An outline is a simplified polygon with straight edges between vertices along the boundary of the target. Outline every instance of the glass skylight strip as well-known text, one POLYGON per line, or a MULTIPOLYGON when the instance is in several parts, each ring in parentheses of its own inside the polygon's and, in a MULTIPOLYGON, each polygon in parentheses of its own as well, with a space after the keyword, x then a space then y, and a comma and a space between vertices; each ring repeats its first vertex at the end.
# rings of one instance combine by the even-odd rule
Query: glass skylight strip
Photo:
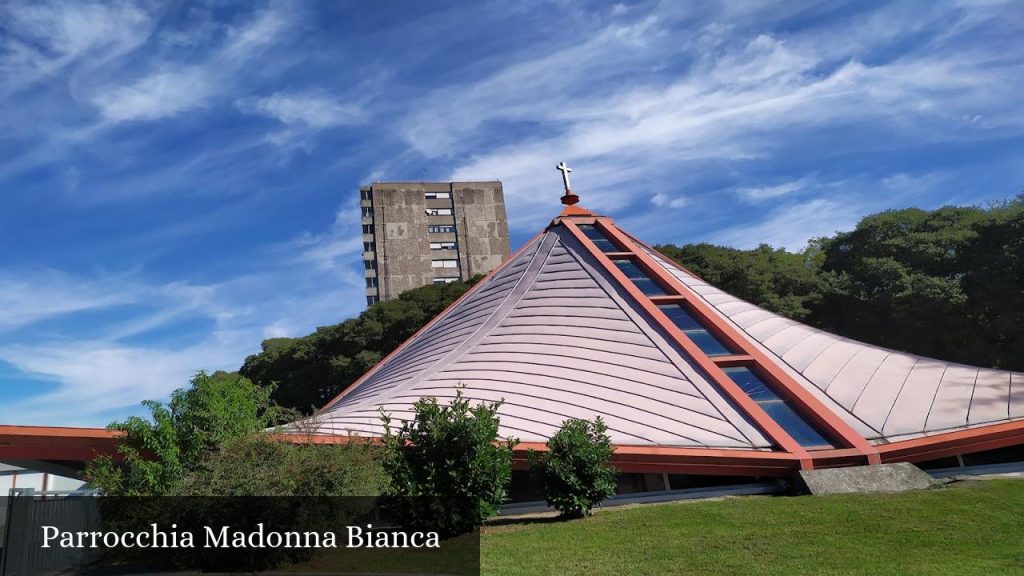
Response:
POLYGON ((604 253, 619 252, 620 250, 611 240, 606 237, 602 231, 592 224, 578 224, 577 226, 595 245, 599 249, 604 253))
POLYGON ((682 306, 677 304, 667 304, 658 306, 674 324, 678 327, 708 356, 715 356, 732 355, 732 351, 682 306))
POLYGON ((829 447, 834 445, 810 423, 804 419, 790 403, 781 397, 753 371, 746 367, 727 367, 722 370, 787 433, 795 441, 805 448, 816 447, 829 447))
POLYGON ((666 295, 665 290, 654 280, 646 273, 629 260, 616 260, 615 263, 619 268, 644 294, 649 296, 666 295))

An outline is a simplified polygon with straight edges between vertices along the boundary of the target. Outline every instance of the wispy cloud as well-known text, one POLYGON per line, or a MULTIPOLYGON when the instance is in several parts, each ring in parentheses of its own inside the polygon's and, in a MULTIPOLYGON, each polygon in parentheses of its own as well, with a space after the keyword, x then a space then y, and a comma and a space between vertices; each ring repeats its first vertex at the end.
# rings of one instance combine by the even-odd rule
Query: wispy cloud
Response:
POLYGON ((51 391, 24 399, 0 402, 0 422, 104 425, 109 414, 135 410, 142 399, 163 398, 174 389, 185 385, 196 370, 236 370, 247 355, 256 351, 262 338, 300 334, 316 325, 340 320, 358 310, 362 302, 345 297, 346 287, 335 270, 309 273, 296 263, 266 260, 272 269, 227 279, 215 285, 198 286, 180 283, 148 284, 134 272, 103 277, 76 277, 49 271, 30 275, 21 273, 22 281, 11 281, 8 273, 0 277, 0 304, 6 312, 0 316, 0 360, 32 378, 55 383, 51 391), (209 326, 197 334, 175 334, 175 326, 182 322, 209 326), (81 314, 95 314, 108 310, 120 311, 97 327, 81 314), (287 291, 279 284, 282 277, 289 279, 287 291), (66 328, 56 332, 53 327, 58 320, 66 328))
POLYGON ((0 333, 22 327, 40 321, 72 313, 134 303, 140 295, 134 290, 125 287, 118 277, 84 285, 60 271, 43 269, 32 271, 6 272, 0 271, 0 318, 0 333))
POLYGON ((173 116, 203 105, 215 91, 213 83, 207 76, 207 72, 201 68, 193 67, 167 72, 159 72, 140 79, 134 83, 126 86, 108 86, 99 90, 93 101, 107 120, 118 122, 137 120, 156 120, 173 116))
POLYGON ((728 228, 713 234, 709 240, 714 243, 747 249, 763 244, 795 251, 803 249, 811 238, 831 235, 838 231, 851 229, 863 214, 863 208, 834 200, 817 199, 803 204, 784 206, 772 211, 766 219, 754 225, 745 224, 728 228))
POLYGON ((359 106, 352 104, 343 104, 336 99, 325 94, 307 93, 276 93, 251 101, 239 101, 236 105, 241 111, 275 119, 285 125, 284 129, 268 135, 268 141, 283 147, 309 147, 308 139, 319 131, 344 125, 360 124, 366 120, 365 111, 359 106))
MULTIPOLYGON (((280 247, 287 253, 295 255, 296 262, 303 264, 311 264, 322 270, 340 273, 351 280, 347 264, 358 260, 363 249, 363 244, 360 232, 360 211, 358 206, 347 205, 337 212, 334 223, 330 230, 319 234, 304 233, 280 247)), ((361 276, 358 284, 362 286, 361 276)))
POLYGON ((199 367, 232 368, 248 347, 224 342, 205 341, 184 349, 146 348, 87 341, 73 343, 61 342, 50 345, 28 346, 0 346, 0 356, 21 371, 58 382, 56 389, 27 399, 4 403, 0 408, 0 421, 7 422, 102 426, 109 422, 108 413, 136 407, 141 399, 162 399, 174 388, 186 385, 189 378, 199 367))
POLYGON ((775 199, 803 190, 808 186, 810 179, 806 177, 800 179, 779 184, 766 186, 754 187, 742 187, 735 190, 743 199, 754 202, 758 202, 775 199))
POLYGON ((168 59, 156 62, 154 70, 141 77, 126 81, 112 80, 95 88, 95 96, 91 99, 107 120, 115 122, 168 118, 206 104, 212 99, 228 94, 243 66, 258 59, 263 52, 289 30, 292 18, 288 12, 266 9, 242 24, 228 28, 221 47, 197 64, 168 59))
MULTIPOLYGON (((870 128, 876 136, 829 140, 834 154, 919 142, 950 142, 1021 130, 1024 118, 1012 94, 1024 72, 1021 62, 978 50, 959 50, 953 37, 925 52, 870 54, 865 47, 881 39, 875 19, 841 23, 841 29, 815 28, 804 32, 752 33, 708 22, 694 40, 679 40, 672 15, 653 14, 627 24, 614 19, 589 34, 591 41, 545 52, 536 58, 516 61, 478 81, 445 87, 428 96, 427 105, 408 119, 407 139, 423 155, 443 157, 471 154, 452 173, 453 177, 502 173, 515 222, 524 217, 538 192, 553 189, 549 166, 553 159, 567 159, 581 167, 574 176, 589 206, 609 210, 620 209, 651 182, 664 187, 678 171, 715 162, 752 163, 777 155, 779 148, 854 124, 870 128), (528 120, 540 128, 516 142, 476 152, 481 138, 508 123, 528 120), (618 82, 624 66, 655 70, 672 57, 691 64, 670 72, 634 76, 630 82, 618 82), (853 40, 839 43, 846 51, 819 49, 837 35, 853 40)), ((747 200, 767 200, 800 191, 800 180, 780 184, 744 187, 740 192, 747 200)), ((657 188, 655 194, 669 194, 670 190, 657 188)))
POLYGON ((658 207, 675 209, 685 207, 690 201, 684 197, 671 197, 664 193, 659 193, 651 197, 651 203, 658 207))
POLYGON ((7 33, 0 37, 0 44, 4 49, 0 54, 0 73, 6 80, 0 87, 0 95, 17 92, 39 82, 54 78, 69 66, 83 66, 85 73, 133 51, 143 44, 152 32, 153 19, 146 11, 128 1, 107 3, 82 2, 70 4, 43 2, 27 4, 7 3, 0 7, 0 15, 8 23, 7 33))
POLYGON ((271 117, 289 125, 295 125, 318 129, 359 122, 362 118, 361 110, 355 106, 341 104, 328 96, 313 94, 294 94, 276 93, 257 100, 250 106, 242 107, 257 113, 271 117))

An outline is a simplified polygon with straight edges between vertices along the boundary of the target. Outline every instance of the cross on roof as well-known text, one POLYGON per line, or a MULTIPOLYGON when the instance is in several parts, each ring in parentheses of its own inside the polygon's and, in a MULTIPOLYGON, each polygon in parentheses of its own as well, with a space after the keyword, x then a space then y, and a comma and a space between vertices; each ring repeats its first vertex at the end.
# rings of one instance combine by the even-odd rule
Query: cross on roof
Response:
POLYGON ((569 177, 569 173, 573 170, 564 163, 566 162, 561 162, 556 166, 556 170, 561 171, 565 189, 567 193, 571 193, 571 186, 569 177))

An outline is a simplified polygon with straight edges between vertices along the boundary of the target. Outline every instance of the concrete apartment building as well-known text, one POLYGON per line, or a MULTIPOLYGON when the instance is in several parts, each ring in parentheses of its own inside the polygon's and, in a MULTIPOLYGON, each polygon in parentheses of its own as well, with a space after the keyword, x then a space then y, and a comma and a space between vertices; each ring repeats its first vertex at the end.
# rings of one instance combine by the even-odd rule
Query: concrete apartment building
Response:
POLYGON ((403 291, 433 283, 446 283, 469 279, 475 275, 488 273, 510 255, 509 234, 501 181, 481 182, 378 182, 360 189, 361 218, 367 305, 394 299, 403 291))

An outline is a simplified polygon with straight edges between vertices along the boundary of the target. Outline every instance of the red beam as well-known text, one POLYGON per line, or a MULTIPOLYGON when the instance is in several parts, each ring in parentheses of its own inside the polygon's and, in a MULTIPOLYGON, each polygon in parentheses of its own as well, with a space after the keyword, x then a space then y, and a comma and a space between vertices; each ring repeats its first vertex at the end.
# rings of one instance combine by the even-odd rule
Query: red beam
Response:
POLYGON ((86 461, 101 455, 116 455, 116 439, 123 433, 106 429, 92 428, 82 428, 0 425, 0 458, 7 459, 86 461))
MULTIPOLYGON (((812 466, 806 450, 794 440, 744 392, 688 338, 682 332, 676 325, 669 320, 656 304, 632 283, 619 268, 603 255, 599 249, 580 231, 571 219, 563 219, 561 223, 595 258, 633 299, 684 351, 741 410, 750 416, 760 430, 774 443, 787 452, 798 456, 804 466, 812 466)), ((631 242, 604 219, 599 219, 600 226, 613 241, 624 247, 632 247, 631 242)), ((666 288, 675 288, 678 295, 686 294, 677 286, 671 286, 663 276, 671 276, 664 273, 660 274, 648 265, 647 272, 666 288)), ((634 252, 637 262, 643 262, 644 255, 634 252)))
MULTIPOLYGON (((608 219, 600 219, 599 226, 616 241, 634 250, 637 264, 666 288, 686 297, 688 304, 700 319, 705 321, 710 330, 752 358, 754 364, 779 390, 782 395, 796 404, 804 415, 846 446, 858 449, 870 463, 877 463, 881 461, 875 448, 799 383, 791 377, 756 346, 751 343, 706 303, 691 289, 676 278, 635 245, 630 237, 619 230, 608 219)), ((718 372, 711 372, 712 378, 719 380, 718 372)), ((703 353, 698 353, 693 357, 704 357, 703 353)), ((732 381, 722 373, 722 378, 732 381)), ((681 339, 672 332, 673 338, 681 339)), ((744 404, 744 410, 750 412, 744 404)), ((760 425, 760 418, 755 418, 760 425)))
POLYGON ((896 462, 900 461, 917 462, 995 449, 1024 443, 1024 420, 1014 421, 922 437, 878 446, 879 452, 883 462, 896 462))

